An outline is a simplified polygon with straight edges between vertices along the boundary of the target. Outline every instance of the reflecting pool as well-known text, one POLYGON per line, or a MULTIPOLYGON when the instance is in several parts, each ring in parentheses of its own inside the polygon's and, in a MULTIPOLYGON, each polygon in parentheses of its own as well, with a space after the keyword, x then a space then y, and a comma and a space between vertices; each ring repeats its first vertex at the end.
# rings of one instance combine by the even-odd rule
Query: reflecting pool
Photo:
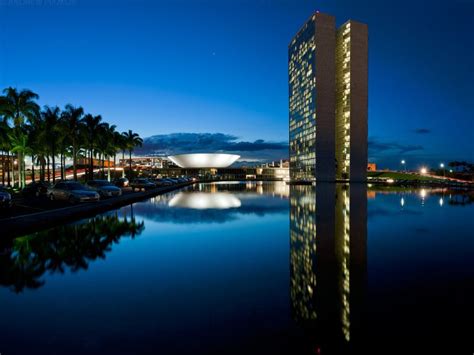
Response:
POLYGON ((71 224, 10 240, 2 240, 0 246, 0 351, 2 355, 21 354, 340 354, 402 351, 407 354, 413 349, 448 349, 451 354, 473 351, 472 328, 474 289, 474 199, 473 194, 439 189, 377 189, 360 184, 348 185, 289 186, 283 183, 236 182, 200 184, 71 224))

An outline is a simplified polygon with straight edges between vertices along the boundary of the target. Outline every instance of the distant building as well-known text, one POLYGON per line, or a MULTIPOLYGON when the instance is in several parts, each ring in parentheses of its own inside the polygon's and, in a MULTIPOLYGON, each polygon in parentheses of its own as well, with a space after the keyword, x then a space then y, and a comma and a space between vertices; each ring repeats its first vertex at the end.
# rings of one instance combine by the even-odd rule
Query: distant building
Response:
MULTIPOLYGON (((132 167, 143 168, 164 168, 169 166, 170 162, 167 158, 159 157, 137 156, 139 157, 132 157, 132 167)), ((129 158, 119 159, 119 165, 124 166, 128 166, 130 160, 129 158)))
MULTIPOLYGON (((264 180, 283 181, 289 180, 289 170, 288 161, 282 160, 277 162, 267 163, 258 166, 244 167, 246 166, 238 167, 228 166, 239 157, 235 155, 218 153, 220 154, 188 154, 166 157, 132 157, 132 168, 144 176, 163 177, 173 177, 188 176, 220 180, 255 180, 260 181, 264 180)), ((127 167, 130 160, 127 158, 120 160, 120 165, 127 167)))
POLYGON ((377 167, 376 163, 368 163, 367 166, 367 171, 376 171, 377 169, 377 167))
POLYGON ((192 154, 186 154, 174 155, 168 156, 168 159, 178 166, 184 168, 225 168, 230 166, 241 157, 235 154, 215 153, 194 153, 192 154))
POLYGON ((336 180, 365 181, 367 168, 367 116, 368 86, 367 82, 368 72, 368 34, 367 25, 350 20, 336 30, 334 17, 326 14, 314 13, 292 40, 289 46, 289 121, 290 163, 291 179, 296 180, 307 180, 332 181, 336 180))

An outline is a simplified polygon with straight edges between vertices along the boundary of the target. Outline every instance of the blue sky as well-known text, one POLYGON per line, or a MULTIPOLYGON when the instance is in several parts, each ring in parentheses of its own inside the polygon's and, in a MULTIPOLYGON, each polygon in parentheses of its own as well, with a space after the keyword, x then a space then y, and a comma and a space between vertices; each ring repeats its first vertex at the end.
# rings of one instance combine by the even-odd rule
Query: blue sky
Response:
POLYGON ((293 35, 314 10, 334 14, 339 25, 350 18, 369 23, 369 116, 370 158, 383 166, 396 166, 402 157, 413 167, 456 159, 474 160, 473 85, 474 41, 472 35, 474 4, 471 0, 433 1, 379 1, 233 0, 148 0, 61 0, 0 0, 0 87, 13 86, 32 89, 40 95, 40 104, 61 105, 68 103, 83 106, 87 112, 99 114, 122 130, 132 128, 144 137, 177 133, 222 133, 246 142, 258 141, 287 143, 288 137, 287 45, 293 35))

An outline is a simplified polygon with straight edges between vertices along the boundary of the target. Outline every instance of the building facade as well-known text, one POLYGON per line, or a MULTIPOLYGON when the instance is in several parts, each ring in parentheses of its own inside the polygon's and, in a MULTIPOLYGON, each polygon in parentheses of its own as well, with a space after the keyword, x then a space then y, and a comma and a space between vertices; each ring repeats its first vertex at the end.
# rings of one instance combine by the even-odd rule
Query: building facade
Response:
POLYGON ((367 181, 367 161, 368 149, 367 142, 368 122, 367 118, 368 114, 368 34, 367 25, 350 20, 337 29, 336 42, 336 138, 336 179, 347 180, 356 182, 367 181))
POLYGON ((289 99, 290 121, 289 137, 290 145, 290 164, 291 178, 297 180, 310 180, 316 177, 323 181, 334 181, 335 140, 334 132, 335 88, 334 72, 335 68, 335 17, 316 12, 304 25, 289 44, 289 99))
POLYGON ((353 21, 348 22, 336 30, 335 17, 326 14, 314 13, 292 40, 289 46, 289 131, 291 180, 305 180, 332 181, 336 180, 365 181, 367 164, 367 54, 368 42, 366 25, 353 21))

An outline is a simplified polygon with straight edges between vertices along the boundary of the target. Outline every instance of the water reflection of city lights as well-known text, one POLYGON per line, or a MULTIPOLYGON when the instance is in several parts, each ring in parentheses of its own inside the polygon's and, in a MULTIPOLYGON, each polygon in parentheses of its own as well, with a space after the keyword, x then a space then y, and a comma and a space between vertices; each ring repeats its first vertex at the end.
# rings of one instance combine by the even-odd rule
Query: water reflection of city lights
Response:
POLYGON ((442 198, 440 198, 439 203, 440 206, 442 207, 444 204, 444 199, 442 198))
POLYGON ((241 206, 241 201, 235 196, 229 193, 221 192, 207 193, 203 192, 199 192, 189 193, 181 192, 174 196, 169 202, 169 207, 176 207, 196 209, 220 209, 237 208, 241 206))
POLYGON ((404 196, 403 198, 402 196, 400 202, 402 208, 405 204, 404 196))
POLYGON ((427 195, 427 193, 425 189, 421 189, 420 193, 420 197, 423 199, 425 199, 427 195))

